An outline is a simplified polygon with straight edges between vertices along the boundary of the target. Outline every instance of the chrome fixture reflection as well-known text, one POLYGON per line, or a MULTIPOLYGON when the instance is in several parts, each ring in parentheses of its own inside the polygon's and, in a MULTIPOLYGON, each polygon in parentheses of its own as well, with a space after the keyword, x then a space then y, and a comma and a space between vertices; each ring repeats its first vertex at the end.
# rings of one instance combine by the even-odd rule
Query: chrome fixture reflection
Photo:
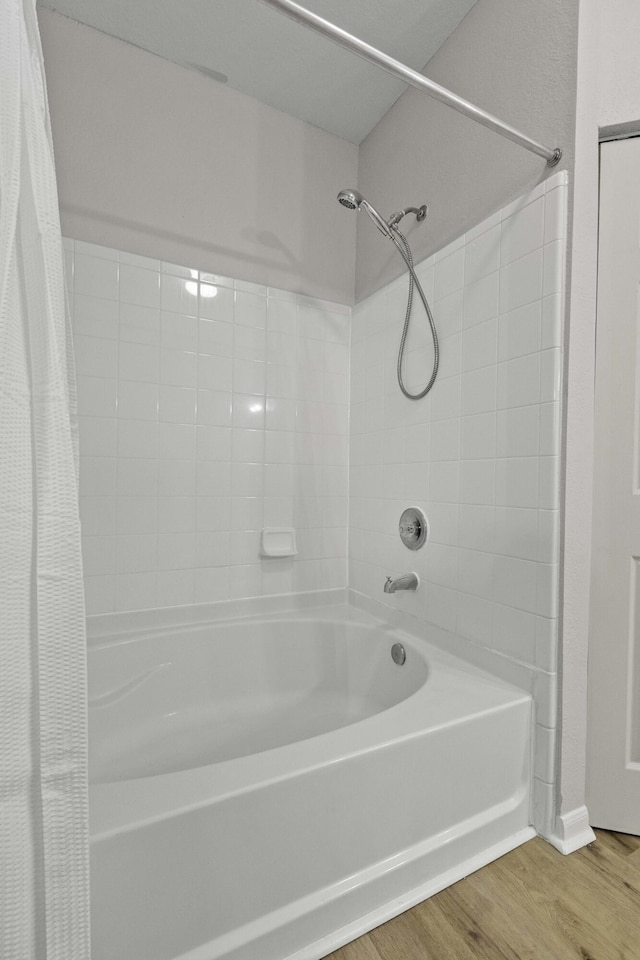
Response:
POLYGON ((391 594, 400 590, 411 590, 415 591, 419 585, 419 578, 417 574, 413 572, 399 577, 395 579, 388 577, 384 585, 384 593, 391 594))
POLYGON ((391 215, 387 221, 356 189, 348 188, 340 191, 337 197, 339 203, 351 210, 364 210, 382 234, 392 240, 403 259, 409 271, 409 287, 406 311, 397 360, 397 373, 398 383, 402 392, 408 399, 419 400, 428 394, 436 380, 439 363, 439 346, 435 323, 431 310, 421 284, 414 270, 412 252, 408 241, 398 228, 399 221, 409 213, 414 213, 418 222, 423 222, 427 214, 427 206, 408 207, 391 215), (432 371, 429 381, 423 390, 414 394, 406 388, 403 380, 402 367, 413 302, 414 286, 417 288, 429 322, 433 341, 434 355, 432 371))

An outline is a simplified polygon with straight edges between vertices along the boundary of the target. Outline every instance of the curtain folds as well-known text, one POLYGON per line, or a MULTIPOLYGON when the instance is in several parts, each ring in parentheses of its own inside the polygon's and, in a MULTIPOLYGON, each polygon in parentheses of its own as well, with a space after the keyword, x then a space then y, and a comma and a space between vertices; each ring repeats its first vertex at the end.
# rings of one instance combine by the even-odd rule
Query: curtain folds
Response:
POLYGON ((4 960, 89 960, 88 835, 85 620, 78 501, 74 379, 54 163, 41 49, 34 0, 0 0, 0 957, 4 960))

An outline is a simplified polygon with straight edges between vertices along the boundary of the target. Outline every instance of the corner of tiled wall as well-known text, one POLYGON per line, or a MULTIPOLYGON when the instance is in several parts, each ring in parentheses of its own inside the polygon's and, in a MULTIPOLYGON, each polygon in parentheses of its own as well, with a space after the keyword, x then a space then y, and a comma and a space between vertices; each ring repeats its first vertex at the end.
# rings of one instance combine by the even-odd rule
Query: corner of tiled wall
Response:
MULTIPOLYGON (((534 805, 536 824, 542 833, 551 831, 555 750, 560 507, 560 431, 567 180, 562 171, 416 267, 433 309, 440 340, 440 372, 432 392, 422 401, 405 400, 396 383, 396 359, 406 304, 407 278, 393 283, 354 308, 352 323, 350 537, 350 587, 358 594, 404 612, 466 643, 477 657, 525 668, 536 704, 536 732, 534 805), (412 504, 424 508, 429 522, 429 541, 422 551, 413 554, 401 544, 397 531, 401 510, 412 504), (416 594, 383 595, 384 579, 411 570, 418 572, 423 584, 416 594)), ((416 393, 428 379, 434 354, 426 318, 416 297, 404 368, 408 387, 416 393)))
POLYGON ((349 308, 69 239, 66 244, 78 380, 81 452, 81 507, 87 605, 90 614, 343 587, 346 581, 349 308), (295 558, 268 559, 260 557, 260 531, 263 526, 296 526, 299 552, 295 558))

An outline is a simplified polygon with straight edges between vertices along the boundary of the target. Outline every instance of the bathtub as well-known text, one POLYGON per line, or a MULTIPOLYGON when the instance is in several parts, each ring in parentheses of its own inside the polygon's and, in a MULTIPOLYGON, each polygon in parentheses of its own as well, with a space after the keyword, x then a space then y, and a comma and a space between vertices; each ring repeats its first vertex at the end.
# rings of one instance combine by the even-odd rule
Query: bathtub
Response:
POLYGON ((529 815, 531 696, 349 606, 249 619, 101 638, 89 648, 92 959, 104 960, 316 960, 533 836, 529 815), (396 663, 390 653, 394 643, 404 647, 405 663, 396 663))

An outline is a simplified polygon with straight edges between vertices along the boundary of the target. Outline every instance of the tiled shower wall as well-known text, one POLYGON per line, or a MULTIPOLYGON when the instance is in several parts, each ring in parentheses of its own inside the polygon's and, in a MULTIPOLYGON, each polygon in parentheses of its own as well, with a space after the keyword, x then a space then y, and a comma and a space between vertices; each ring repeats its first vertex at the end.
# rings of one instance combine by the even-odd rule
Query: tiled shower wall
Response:
POLYGON ((346 585, 349 308, 67 239, 66 244, 79 392, 83 545, 88 613, 101 613, 338 587, 346 585), (299 553, 292 560, 260 557, 260 530, 265 526, 296 526, 299 553))
MULTIPOLYGON (((431 393, 420 402, 404 399, 396 381, 396 360, 406 301, 407 277, 393 283, 353 309, 351 367, 350 588, 359 594, 429 623, 445 640, 458 637, 458 650, 473 654, 478 663, 503 663, 505 675, 525 674, 536 699, 537 736, 535 756, 537 823, 549 823, 551 813, 556 714, 555 691, 558 624, 560 446, 563 288, 566 220, 566 174, 560 173, 519 201, 491 217, 417 268, 439 328, 441 355, 439 376, 431 393), (426 548, 414 553, 401 544, 397 531, 400 514, 408 505, 422 506, 430 524, 426 548), (384 580, 412 570, 419 573, 423 583, 416 593, 383 594, 384 580)), ((433 354, 427 322, 417 297, 405 361, 406 385, 415 393, 429 380, 433 354)))

